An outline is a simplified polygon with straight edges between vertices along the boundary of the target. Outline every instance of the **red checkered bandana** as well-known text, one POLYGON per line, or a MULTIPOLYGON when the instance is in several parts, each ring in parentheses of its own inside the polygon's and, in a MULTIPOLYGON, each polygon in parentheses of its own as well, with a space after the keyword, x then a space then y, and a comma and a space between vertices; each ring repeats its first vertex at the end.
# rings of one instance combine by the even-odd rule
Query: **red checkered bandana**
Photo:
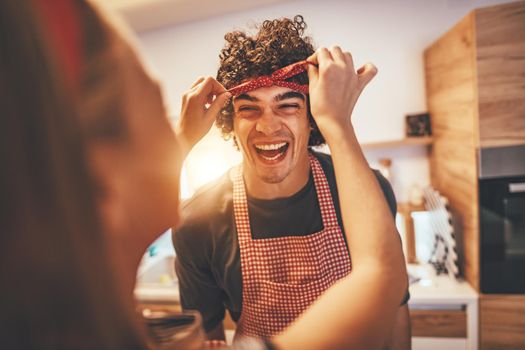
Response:
POLYGON ((277 86, 286 87, 304 94, 308 94, 308 84, 303 85, 293 82, 285 81, 289 78, 306 71, 308 64, 315 65, 313 63, 303 60, 292 64, 277 70, 268 76, 263 76, 247 81, 228 90, 234 98, 242 94, 264 87, 277 86))

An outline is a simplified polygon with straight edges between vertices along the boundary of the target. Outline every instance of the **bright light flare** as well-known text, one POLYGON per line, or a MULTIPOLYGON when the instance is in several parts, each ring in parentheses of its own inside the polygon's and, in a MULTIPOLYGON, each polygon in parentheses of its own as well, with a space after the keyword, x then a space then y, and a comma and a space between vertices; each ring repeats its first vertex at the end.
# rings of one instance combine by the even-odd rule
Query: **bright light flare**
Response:
POLYGON ((234 147, 231 141, 226 142, 221 137, 218 129, 213 127, 210 131, 195 147, 188 156, 183 167, 181 177, 181 195, 182 199, 190 198, 198 188, 218 178, 234 165, 240 163, 242 159, 241 154, 234 147))

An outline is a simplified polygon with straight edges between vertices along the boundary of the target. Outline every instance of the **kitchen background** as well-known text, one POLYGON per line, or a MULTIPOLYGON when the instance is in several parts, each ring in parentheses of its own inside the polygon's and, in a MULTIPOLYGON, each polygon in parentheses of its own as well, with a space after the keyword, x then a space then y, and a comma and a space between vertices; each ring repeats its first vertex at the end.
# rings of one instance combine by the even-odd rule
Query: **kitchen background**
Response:
MULTIPOLYGON (((429 101, 435 101, 435 93, 426 91, 430 79, 444 79, 435 83, 439 88, 458 77, 457 87, 466 82, 462 72, 449 72, 460 65, 451 61, 464 53, 435 47, 425 63, 424 52, 475 9, 510 2, 506 0, 332 0, 256 0, 252 1, 232 0, 110 0, 108 4, 122 14, 138 36, 138 43, 147 62, 156 73, 163 86, 171 117, 175 120, 180 109, 180 96, 198 76, 215 76, 224 33, 236 29, 253 29, 254 24, 266 19, 303 15, 308 25, 307 34, 312 36, 316 46, 338 45, 352 52, 357 67, 371 60, 378 68, 379 73, 363 94, 354 112, 353 119, 359 139, 372 166, 381 169, 382 158, 391 160, 390 177, 403 216, 398 216, 398 225, 404 239, 413 226, 415 238, 404 246, 415 255, 410 262, 428 260, 433 248, 434 238, 431 214, 420 206, 407 204, 420 201, 421 191, 432 182, 446 189, 449 165, 461 159, 452 153, 450 162, 438 160, 443 137, 435 135, 433 142, 405 142, 405 135, 405 116, 430 111, 429 101), (433 56, 446 63, 441 72, 428 70, 433 56)), ((451 207, 464 226, 458 237, 464 247, 459 247, 459 265, 468 282, 444 276, 433 276, 434 271, 415 265, 408 266, 411 273, 420 282, 411 286, 411 314, 414 330, 414 349, 501 349, 525 349, 525 331, 525 297, 492 297, 479 300, 479 236, 477 211, 478 207, 475 149, 479 142, 473 141, 467 153, 474 158, 468 158, 463 173, 471 176, 464 187, 451 189, 461 194, 459 199, 452 197, 451 207), (506 324, 505 319, 522 320, 506 324), (480 302, 488 312, 480 311, 480 302)), ((182 180, 182 194, 186 199, 201 185, 219 176, 232 165, 240 161, 240 155, 230 143, 222 140, 214 127, 207 136, 192 152, 186 162, 182 180)), ((139 299, 150 302, 176 301, 176 291, 165 272, 171 270, 173 253, 169 231, 151 246, 139 271, 139 299), (159 276, 167 289, 156 285, 150 288, 148 283, 158 282, 159 276)), ((524 48, 515 59, 521 65, 516 76, 524 81, 524 48)), ((472 48, 472 37, 460 31, 458 38, 467 48, 472 48)), ((525 143, 523 122, 515 122, 522 135, 519 143, 525 143)), ((522 46, 525 33, 522 25, 517 34, 522 46)), ((457 127, 455 118, 444 121, 452 129, 457 127)), ((505 20, 484 24, 489 27, 496 27, 505 20)), ((452 144, 453 148, 464 151, 460 144, 452 144)), ((472 129, 478 123, 469 119, 472 129)), ((523 17, 523 0, 519 14, 523 17)), ((523 102, 515 107, 522 108, 523 102)))
MULTIPOLYGON (((224 44, 223 36, 227 31, 246 28, 267 19, 303 15, 308 25, 307 32, 318 46, 339 45, 352 53, 357 67, 371 60, 378 68, 379 73, 363 94, 354 112, 353 118, 360 143, 403 139, 405 115, 426 111, 423 51, 428 46, 473 8, 505 2, 500 0, 400 0, 309 1, 270 0, 271 5, 263 6, 266 1, 223 1, 159 0, 139 1, 111 0, 114 4, 137 31, 144 56, 163 84, 171 114, 175 119, 180 109, 180 97, 198 76, 216 75, 219 53, 224 44), (249 6, 254 8, 234 13, 235 7, 245 8, 249 6), (179 8, 183 9, 181 15, 175 15, 179 8), (174 13, 171 23, 169 12, 174 13), (233 13, 222 13, 230 9, 233 13)), ((230 143, 223 142, 214 128, 211 135, 194 150, 187 162, 187 177, 183 195, 188 196, 199 186, 222 173, 241 158, 230 143)), ((392 158, 392 181, 398 201, 405 202, 412 185, 426 186, 429 182, 429 168, 425 147, 404 147, 400 148, 368 151, 367 155, 373 166, 381 156, 392 158)))

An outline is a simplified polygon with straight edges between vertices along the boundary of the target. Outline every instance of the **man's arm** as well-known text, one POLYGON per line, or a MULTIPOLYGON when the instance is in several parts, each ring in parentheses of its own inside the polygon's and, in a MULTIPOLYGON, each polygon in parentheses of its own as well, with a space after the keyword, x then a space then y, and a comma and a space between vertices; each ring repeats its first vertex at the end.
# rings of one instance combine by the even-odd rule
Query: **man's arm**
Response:
POLYGON ((405 304, 399 308, 399 310, 397 313, 396 319, 391 338, 387 348, 389 350, 411 350, 411 329, 410 318, 409 314, 408 305, 405 304))
POLYGON ((183 309, 190 309, 199 311, 201 315, 204 329, 208 335, 208 339, 216 339, 220 340, 224 339, 224 333, 222 330, 222 321, 225 315, 224 296, 224 292, 218 285, 208 264, 206 256, 206 241, 193 230, 184 226, 178 229, 173 231, 173 242, 176 253, 175 268, 179 283, 180 301, 183 309))
MULTIPOLYGON (((387 345, 386 349, 391 350, 411 350, 411 327, 408 307, 407 303, 410 297, 408 290, 405 297, 405 298, 397 313, 396 320, 389 343, 387 345)), ((397 212, 397 205, 394 192, 388 180, 378 171, 374 171, 386 199, 394 220, 397 212)))
MULTIPOLYGON (((179 232, 174 227, 172 239, 177 255, 175 267, 179 282, 181 303, 184 309, 197 309, 203 317, 203 325, 208 331, 208 339, 225 340, 222 322, 224 315, 224 306, 222 302, 222 292, 216 284, 214 279, 209 270, 204 263, 198 263, 196 258, 206 256, 200 252, 193 252, 194 246, 202 246, 202 244, 190 244, 195 238, 190 231, 185 235, 179 232)), ((208 132, 221 108, 231 95, 225 88, 212 77, 199 77, 183 95, 181 111, 175 130, 178 138, 181 157, 184 159, 193 147, 208 132)))
MULTIPOLYGON (((411 330, 410 321, 407 303, 410 297, 408 289, 404 299, 397 313, 396 320, 392 332, 391 338, 386 347, 389 350, 411 350, 411 330)), ((389 207, 394 221, 395 223, 395 218, 397 211, 397 204, 394 192, 388 180, 378 171, 374 169, 374 171, 389 207)))

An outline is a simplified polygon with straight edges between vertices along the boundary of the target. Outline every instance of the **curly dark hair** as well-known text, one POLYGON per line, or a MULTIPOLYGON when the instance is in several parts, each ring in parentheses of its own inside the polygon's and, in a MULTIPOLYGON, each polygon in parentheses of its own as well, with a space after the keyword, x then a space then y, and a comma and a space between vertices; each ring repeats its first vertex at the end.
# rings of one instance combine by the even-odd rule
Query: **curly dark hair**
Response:
MULTIPOLYGON (((225 35, 226 43, 220 54, 220 65, 216 79, 228 89, 233 87, 247 80, 266 75, 270 75, 276 70, 291 64, 305 59, 315 52, 311 38, 303 35, 307 26, 302 16, 297 14, 293 19, 285 18, 264 21, 258 28, 258 33, 254 36, 250 36, 244 31, 232 31, 225 35)), ((216 125, 221 131, 223 138, 230 139, 233 133, 233 121, 234 113, 232 100, 230 101, 216 118, 216 125)), ((313 146, 323 145, 325 141, 318 128, 311 114, 309 106, 309 100, 307 97, 308 113, 311 129, 308 145, 313 146)), ((286 80, 302 84, 308 84, 308 74, 304 72, 286 80)))

